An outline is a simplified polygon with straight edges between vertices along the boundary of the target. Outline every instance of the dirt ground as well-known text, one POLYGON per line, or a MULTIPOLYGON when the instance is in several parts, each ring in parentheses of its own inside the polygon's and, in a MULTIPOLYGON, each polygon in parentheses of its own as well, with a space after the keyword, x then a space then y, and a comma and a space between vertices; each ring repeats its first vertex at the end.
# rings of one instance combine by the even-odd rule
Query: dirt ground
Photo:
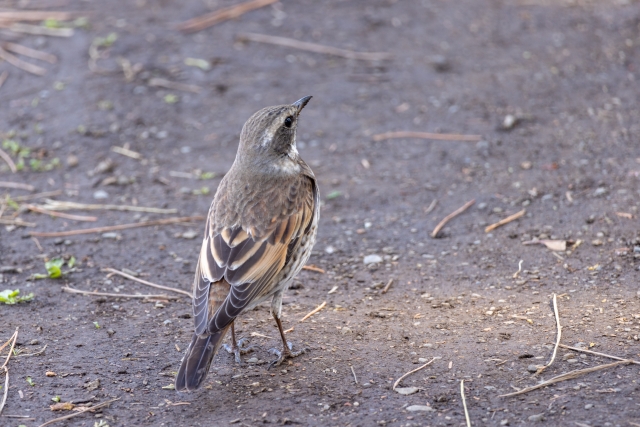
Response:
MULTIPOLYGON (((35 191, 0 188, 3 199, 59 190, 53 200, 177 209, 175 214, 75 210, 66 213, 97 216, 96 222, 81 222, 24 211, 18 217, 36 227, 0 226, 0 288, 35 293, 32 302, 0 306, 0 339, 3 343, 19 326, 18 355, 9 361, 10 387, 0 426, 31 427, 71 412, 51 412, 52 399, 84 405, 119 398, 110 407, 55 424, 62 426, 184 426, 289 424, 323 426, 464 426, 465 420, 459 387, 462 379, 472 426, 537 425, 640 426, 639 371, 636 365, 619 365, 513 397, 498 397, 565 372, 614 362, 607 358, 560 348, 554 364, 537 377, 529 371, 549 361, 557 334, 551 298, 557 293, 563 344, 640 360, 640 239, 638 201, 640 194, 640 3, 632 0, 412 1, 283 1, 191 35, 174 29, 179 22, 237 2, 229 0, 71 1, 49 10, 92 11, 88 23, 68 39, 0 32, 0 38, 57 55, 56 65, 27 59, 47 69, 45 77, 33 76, 2 61, 0 69, 10 74, 0 91, 0 133, 29 149, 24 169, 13 175, 0 160, 0 180, 32 184, 35 191), (203 390, 179 394, 169 388, 192 333, 191 302, 185 297, 161 301, 77 295, 62 292, 63 285, 85 290, 124 294, 160 292, 100 270, 104 268, 128 269, 153 282, 189 291, 204 221, 67 237, 30 239, 29 232, 60 231, 182 216, 205 215, 219 181, 234 159, 241 125, 252 113, 265 106, 292 102, 307 94, 315 96, 303 112, 298 134, 298 150, 317 174, 323 198, 319 235, 310 263, 327 272, 302 271, 284 301, 284 322, 294 345, 310 351, 286 365, 267 371, 268 349, 280 344, 267 304, 241 318, 239 332, 259 348, 239 367, 224 350, 217 355, 203 390), (241 31, 275 35, 358 51, 392 53, 392 60, 374 62, 340 58, 278 46, 237 41, 241 31), (399 130, 482 135, 481 142, 405 139, 373 140, 373 134, 399 130), (27 280, 35 273, 45 273, 45 259, 76 257, 75 270, 59 279, 27 280), (433 364, 403 380, 401 386, 419 388, 411 396, 391 390, 396 379, 435 356, 433 364), (431 238, 436 223, 473 198, 477 202, 431 238), (522 245, 534 239, 569 240, 566 250, 553 252, 542 245, 522 245), (199 93, 153 86, 158 78, 202 88, 199 93), (487 234, 483 228, 524 208, 525 216, 487 234), (325 300, 327 307, 301 324, 298 320, 325 300), (117 145, 141 154, 138 160, 111 150, 117 145), (99 59, 89 68, 91 43, 98 47, 99 59), (95 40, 116 33, 112 44, 95 40), (387 294, 381 288, 393 279, 387 294)), ((44 8, 49 1, 0 1, 1 7, 44 8)), ((15 214, 9 205, 2 219, 15 214)), ((27 203, 43 205, 43 197, 27 203)))

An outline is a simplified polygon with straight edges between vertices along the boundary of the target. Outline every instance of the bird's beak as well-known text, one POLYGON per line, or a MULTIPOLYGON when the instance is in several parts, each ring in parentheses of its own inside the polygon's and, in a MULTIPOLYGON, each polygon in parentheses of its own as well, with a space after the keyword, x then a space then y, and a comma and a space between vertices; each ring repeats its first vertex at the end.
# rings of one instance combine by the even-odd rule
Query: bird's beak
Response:
POLYGON ((297 113, 298 115, 301 111, 306 105, 312 97, 313 96, 306 96, 291 104, 297 108, 297 113))

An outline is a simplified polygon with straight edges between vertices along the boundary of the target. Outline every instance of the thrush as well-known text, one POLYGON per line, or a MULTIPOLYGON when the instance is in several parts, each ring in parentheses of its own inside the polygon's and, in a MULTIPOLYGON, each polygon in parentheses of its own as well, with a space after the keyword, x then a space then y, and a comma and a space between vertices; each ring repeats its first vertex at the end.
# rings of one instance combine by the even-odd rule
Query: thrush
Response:
POLYGON ((194 280, 193 305, 195 332, 177 375, 175 385, 175 390, 195 390, 201 385, 208 373, 212 361, 229 329, 232 335, 231 351, 235 354, 236 361, 240 361, 242 343, 235 340, 234 319, 264 301, 271 299, 271 313, 278 327, 283 346, 282 350, 272 351, 279 357, 272 363, 277 366, 286 359, 303 353, 305 349, 295 352, 286 340, 281 321, 282 298, 289 285, 308 260, 316 238, 319 215, 319 190, 313 172, 300 156, 296 148, 296 131, 300 113, 312 96, 307 96, 291 104, 268 107, 257 112, 244 124, 235 161, 220 183, 209 211, 194 280))

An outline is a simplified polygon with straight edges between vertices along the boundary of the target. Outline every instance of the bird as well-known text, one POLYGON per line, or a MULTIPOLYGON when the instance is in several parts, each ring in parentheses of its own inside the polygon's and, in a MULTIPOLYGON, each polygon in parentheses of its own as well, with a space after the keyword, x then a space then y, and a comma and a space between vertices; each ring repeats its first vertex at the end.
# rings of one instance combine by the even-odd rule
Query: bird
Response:
POLYGON ((279 330, 283 346, 282 350, 270 349, 277 357, 269 367, 280 365, 284 360, 306 353, 306 348, 293 352, 293 346, 286 340, 281 320, 283 294, 310 257, 317 233, 320 209, 320 193, 314 173, 300 156, 296 147, 296 132, 300 114, 311 98, 306 96, 293 103, 263 108, 251 116, 242 128, 237 154, 231 168, 221 181, 211 204, 206 222, 203 240, 195 272, 192 303, 195 331, 175 379, 175 390, 180 391, 197 390, 206 378, 212 361, 230 328, 232 345, 226 349, 234 354, 236 362, 241 363, 244 341, 236 341, 234 322, 239 316, 271 298, 271 313, 279 330))

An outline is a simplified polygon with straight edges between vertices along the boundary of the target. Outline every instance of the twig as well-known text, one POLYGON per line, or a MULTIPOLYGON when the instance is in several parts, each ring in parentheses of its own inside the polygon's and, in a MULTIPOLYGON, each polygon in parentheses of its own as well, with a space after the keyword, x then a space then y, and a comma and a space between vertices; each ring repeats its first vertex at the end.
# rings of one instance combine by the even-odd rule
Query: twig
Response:
POLYGON ((34 242, 38 248, 40 252, 44 252, 44 250, 37 238, 32 236, 31 238, 34 242))
POLYGON ((196 32, 204 29, 224 21, 237 18, 245 13, 274 3, 279 0, 253 0, 218 10, 189 20, 182 23, 177 26, 178 29, 185 32, 196 32))
POLYGON ((562 328, 561 327, 560 322, 557 305, 557 297, 555 293, 553 295, 553 305, 556 322, 557 328, 557 334, 556 343, 550 361, 545 365, 537 369, 536 374, 537 375, 541 373, 552 364, 555 359, 557 352, 558 346, 560 345, 562 328))
POLYGON ((98 217, 88 216, 74 215, 53 211, 46 209, 33 205, 26 205, 25 207, 31 211, 52 216, 52 217, 56 217, 78 221, 85 221, 92 222, 97 221, 98 217))
POLYGON ((192 298, 192 294, 190 292, 175 288, 165 286, 156 284, 136 277, 120 271, 112 268, 105 268, 101 271, 113 273, 129 279, 148 286, 178 293, 185 295, 192 298))
MULTIPOLYGON (((36 35, 48 36, 57 37, 71 37, 75 32, 73 28, 52 28, 35 25, 20 23, 15 23, 7 27, 11 31, 21 33, 36 35)), ((0 23, 1 26, 1 20, 0 23)))
POLYGON ((490 225, 485 228, 485 232, 487 233, 501 226, 509 223, 525 215, 526 211, 526 209, 524 209, 520 211, 501 220, 495 223, 490 225))
POLYGON ((5 42, 2 47, 6 50, 35 59, 55 64, 57 63, 57 58, 55 55, 45 52, 37 50, 18 44, 10 42, 5 42))
POLYGON ((522 270, 522 268, 523 260, 520 260, 518 264, 518 271, 512 275, 514 279, 518 277, 522 270))
POLYGON ((62 190, 56 190, 54 191, 38 193, 32 195, 28 195, 16 197, 12 199, 13 201, 18 202, 32 200, 44 197, 50 197, 57 196, 62 194, 62 190))
POLYGON ((351 368, 353 375, 355 383, 356 384, 358 384, 358 382, 356 374, 354 369, 352 365, 351 368))
POLYGON ((460 385, 460 389, 461 395, 464 411, 466 423, 467 427, 471 427, 470 417, 469 416, 467 408, 465 395, 464 388, 464 380, 461 380, 460 385))
POLYGON ((394 391, 401 381, 410 375, 421 370, 425 368, 429 365, 436 360, 442 358, 440 357, 433 357, 432 359, 423 365, 413 370, 406 373, 399 378, 394 384, 392 388, 394 391))
POLYGON ((1 88, 7 79, 9 75, 8 71, 5 70, 5 71, 0 74, 0 88, 1 88))
POLYGON ((85 229, 81 229, 58 232, 31 232, 30 235, 37 237, 62 237, 76 235, 98 233, 142 227, 161 225, 166 225, 184 222, 189 222, 203 220, 204 216, 195 216, 191 217, 180 217, 157 220, 147 221, 142 222, 101 227, 85 229))
POLYGON ((302 269, 310 271, 313 271, 318 273, 325 274, 325 270, 324 270, 321 268, 311 265, 306 265, 302 267, 302 269))
POLYGON ((67 286, 63 286, 61 289, 66 292, 71 293, 87 295, 100 296, 119 298, 126 298, 163 299, 176 299, 179 297, 172 297, 164 294, 154 295, 125 294, 107 293, 87 291, 77 289, 67 286))
POLYGON ((11 342, 11 346, 9 350, 9 352, 3 364, 0 368, 1 369, 6 367, 13 353, 13 350, 15 346, 16 340, 17 342, 18 333, 18 329, 16 326, 16 329, 14 333, 7 343, 4 344, 0 350, 0 351, 7 345, 10 340, 11 342))
POLYGON ((140 153, 130 150, 127 148, 117 146, 113 146, 112 149, 113 152, 129 157, 137 160, 141 158, 142 156, 140 153))
POLYGON ((8 11, 0 11, 0 21, 44 21, 48 19, 54 19, 60 21, 65 21, 82 15, 87 13, 77 12, 45 11, 28 11, 10 10, 8 11))
POLYGON ((0 58, 3 59, 12 65, 25 71, 39 76, 42 76, 46 74, 46 69, 41 67, 22 60, 14 55, 8 52, 1 47, 0 48, 0 58))
POLYGON ((26 227, 35 227, 38 225, 35 223, 26 222, 19 218, 13 219, 8 219, 0 218, 0 224, 5 225, 12 225, 26 227))
POLYGON ((585 374, 621 365, 625 365, 634 363, 634 360, 622 360, 616 362, 578 370, 571 371, 557 376, 530 387, 527 387, 516 392, 498 396, 501 397, 510 397, 522 394, 559 382, 576 378, 584 374, 585 374))
POLYGON ((307 42, 304 42, 289 38, 252 33, 241 33, 237 35, 240 40, 257 42, 270 44, 323 54, 331 55, 349 59, 369 61, 378 61, 391 59, 392 55, 385 52, 359 52, 307 42))
POLYGON ((475 199, 473 199, 452 213, 446 216, 434 229, 431 235, 434 239, 439 232, 450 220, 459 215, 475 203, 475 199))
POLYGON ((5 381, 4 392, 2 400, 0 403, 0 414, 1 414, 6 402, 7 397, 8 393, 9 383, 9 373, 7 365, 12 355, 18 335, 18 328, 16 328, 15 332, 9 340, 0 348, 0 352, 7 345, 9 341, 12 341, 8 354, 2 366, 0 367, 3 371, 5 375, 5 381))
POLYGON ((436 199, 434 199, 429 206, 425 211, 424 214, 427 215, 433 211, 436 206, 438 202, 438 200, 436 199))
POLYGON ((160 78, 152 78, 148 82, 149 86, 156 87, 162 87, 167 89, 176 90, 194 93, 199 93, 203 90, 200 86, 187 84, 178 82, 174 82, 166 79, 160 78))
POLYGON ((595 355, 609 358, 621 361, 628 360, 632 360, 630 361, 634 364, 640 365, 640 361, 633 360, 631 359, 627 359, 607 354, 599 352, 596 352, 589 350, 576 347, 573 347, 562 344, 558 345, 560 347, 568 349, 575 351, 582 352, 595 355))
POLYGON ((623 218, 629 219, 633 219, 633 215, 631 213, 621 212, 615 212, 616 215, 623 218))
POLYGON ((86 412, 92 412, 97 409, 107 406, 115 401, 120 400, 120 398, 114 398, 99 404, 89 407, 82 408, 79 412, 74 413, 64 416, 50 420, 40 425, 39 427, 44 427, 48 425, 74 417, 82 414, 86 412))
POLYGON ((393 282, 393 278, 391 278, 387 283, 383 289, 382 288, 381 294, 383 294, 387 293, 391 286, 393 282))
POLYGON ((450 134, 405 131, 397 131, 393 132, 389 132, 373 135, 373 141, 380 141, 388 139, 410 138, 435 140, 452 141, 461 141, 476 142, 482 139, 481 135, 450 134))
MULTIPOLYGON (((29 191, 33 191, 36 189, 32 185, 21 183, 16 182, 12 182, 0 181, 0 188, 20 189, 29 191)), ((2 156, 1 152, 0 154, 0 158, 2 156)))
POLYGON ((47 344, 45 344, 43 348, 40 350, 34 353, 25 353, 27 354, 20 353, 15 356, 16 357, 23 357, 36 356, 42 354, 43 354, 47 347, 47 344))
POLYGON ((126 205, 115 205, 93 204, 87 204, 65 201, 59 201, 47 199, 45 201, 46 205, 42 206, 44 208, 50 210, 105 210, 128 211, 164 214, 169 214, 176 213, 178 209, 166 209, 126 205))
POLYGON ((326 305, 326 301, 325 301, 317 307, 302 318, 299 322, 303 322, 304 321, 316 313, 323 309, 326 305))
POLYGON ((7 366, 3 366, 2 369, 5 375, 5 381, 3 397, 1 402, 0 403, 0 414, 1 414, 7 399, 9 384, 9 374, 7 366))
POLYGON ((5 151, 0 148, 0 158, 2 158, 8 165, 13 174, 17 172, 17 168, 15 164, 11 158, 5 151))

